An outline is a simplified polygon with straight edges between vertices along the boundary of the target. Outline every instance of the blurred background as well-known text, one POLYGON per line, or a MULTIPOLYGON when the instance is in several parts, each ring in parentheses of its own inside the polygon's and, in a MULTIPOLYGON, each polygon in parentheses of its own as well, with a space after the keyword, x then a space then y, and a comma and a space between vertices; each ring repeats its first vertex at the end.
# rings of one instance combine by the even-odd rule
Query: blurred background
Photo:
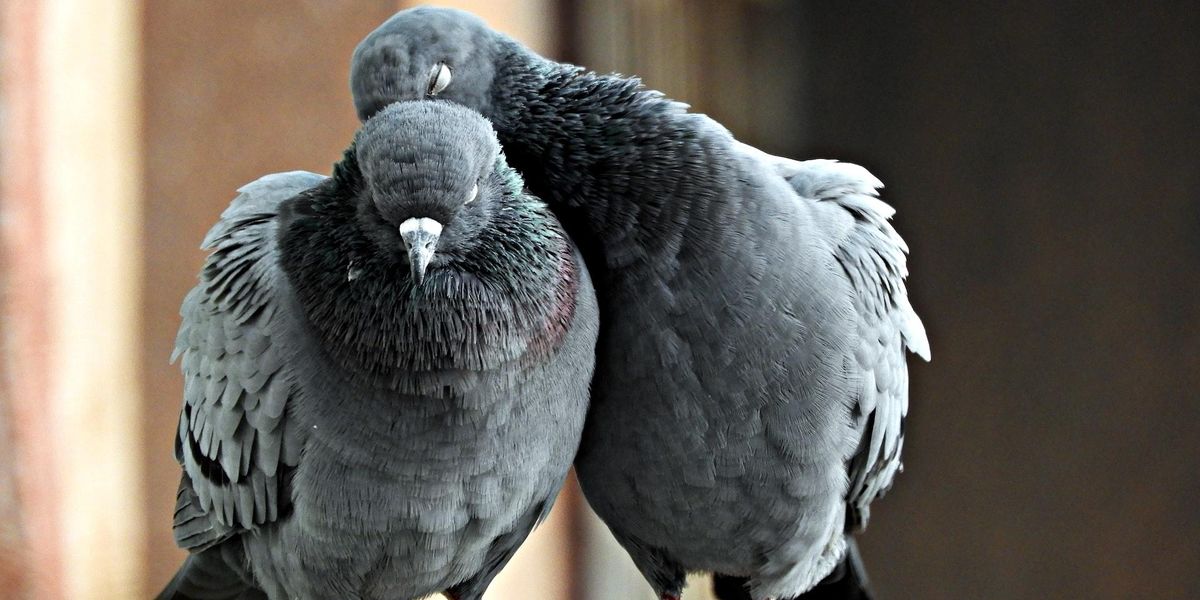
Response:
MULTIPOLYGON (((935 362, 914 365, 905 472, 860 541, 877 590, 882 598, 1200 598, 1200 139, 1200 10, 1189 2, 795 2, 764 0, 467 0, 454 2, 551 57, 633 75, 715 117, 745 141, 793 158, 827 157, 862 163, 889 184, 884 198, 898 208, 897 226, 912 247, 910 292, 930 332, 935 362)), ((203 260, 197 244, 239 186, 269 172, 298 169, 328 172, 357 127, 347 86, 348 55, 359 39, 407 2, 360 1, 6 0, 0 18, 0 216, 3 354, 0 399, 0 598, 143 599, 158 591, 183 558, 170 539, 170 522, 178 474, 171 447, 181 396, 181 374, 167 362, 178 323, 177 308, 203 260)), ((489 594, 489 600, 651 598, 631 564, 569 486, 550 521, 538 531, 489 594)), ((697 580, 690 597, 703 599, 706 583, 697 580)))

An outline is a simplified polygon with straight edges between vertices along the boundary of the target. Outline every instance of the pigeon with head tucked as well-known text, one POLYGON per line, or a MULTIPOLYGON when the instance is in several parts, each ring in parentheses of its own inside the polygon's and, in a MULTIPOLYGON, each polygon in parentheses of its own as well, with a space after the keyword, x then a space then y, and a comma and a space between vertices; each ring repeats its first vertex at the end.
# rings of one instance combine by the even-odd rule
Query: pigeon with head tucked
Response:
POLYGON ((869 504, 889 487, 898 468, 908 397, 907 351, 928 357, 928 341, 904 289, 906 247, 888 221, 893 210, 877 198, 878 181, 861 167, 830 161, 789 162, 739 143, 723 127, 629 78, 599 75, 542 58, 464 11, 421 8, 400 12, 360 42, 353 56, 351 85, 358 114, 364 119, 396 99, 430 98, 465 104, 491 119, 510 159, 534 191, 549 203, 584 250, 600 297, 602 327, 592 405, 575 469, 590 503, 662 598, 678 598, 688 571, 714 571, 724 587, 758 600, 796 597, 848 570, 847 535, 866 525, 869 504))
POLYGON ((176 541, 191 554, 160 599, 303 598, 414 599, 441 592, 456 600, 476 600, 553 503, 577 448, 587 406, 597 330, 597 306, 588 273, 570 240, 545 205, 524 191, 520 176, 507 166, 490 124, 470 109, 443 103, 407 102, 388 107, 366 122, 330 178, 300 171, 266 176, 244 187, 204 242, 210 253, 195 289, 185 298, 177 346, 186 382, 175 452, 183 468, 174 525, 176 541))

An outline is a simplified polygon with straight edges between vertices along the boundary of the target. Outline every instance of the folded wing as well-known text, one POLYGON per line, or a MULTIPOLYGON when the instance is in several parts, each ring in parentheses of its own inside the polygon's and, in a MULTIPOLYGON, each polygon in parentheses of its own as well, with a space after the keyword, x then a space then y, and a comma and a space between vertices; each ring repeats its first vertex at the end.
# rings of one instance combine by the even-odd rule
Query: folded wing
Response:
POLYGON ((299 462, 304 433, 288 422, 288 405, 297 392, 277 335, 281 329, 278 296, 286 281, 279 266, 275 247, 277 210, 281 202, 321 182, 325 178, 312 173, 294 172, 266 176, 244 187, 205 238, 203 247, 210 251, 197 286, 186 296, 181 309, 182 322, 172 360, 180 360, 184 377, 184 405, 181 412, 175 451, 184 472, 178 494, 174 525, 175 540, 181 547, 194 551, 207 549, 232 535, 280 519, 290 511, 290 474, 299 462))

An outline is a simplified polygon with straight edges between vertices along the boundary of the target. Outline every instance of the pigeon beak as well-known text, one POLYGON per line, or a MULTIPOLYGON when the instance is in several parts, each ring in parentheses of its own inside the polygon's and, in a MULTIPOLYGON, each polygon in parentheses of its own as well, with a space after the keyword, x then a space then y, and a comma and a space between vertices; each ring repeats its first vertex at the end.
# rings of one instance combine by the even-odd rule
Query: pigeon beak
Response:
POLYGON ((443 228, 441 223, 430 218, 410 218, 400 224, 399 231, 407 248, 412 277, 416 285, 421 285, 424 279, 425 273, 435 252, 435 248, 443 228))

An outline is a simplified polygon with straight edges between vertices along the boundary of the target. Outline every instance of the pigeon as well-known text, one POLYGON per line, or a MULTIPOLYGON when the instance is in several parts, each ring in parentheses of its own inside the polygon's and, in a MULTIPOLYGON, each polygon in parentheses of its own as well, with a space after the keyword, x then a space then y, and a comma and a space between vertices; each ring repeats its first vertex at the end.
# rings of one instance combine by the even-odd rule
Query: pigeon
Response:
POLYGON ((527 535, 551 508, 577 450, 587 409, 598 326, 598 303, 582 258, 546 205, 525 191, 520 175, 507 165, 490 124, 477 113, 459 105, 419 101, 390 105, 364 124, 330 178, 302 171, 268 175, 242 188, 203 243, 210 252, 195 288, 185 297, 176 349, 186 381, 175 451, 183 471, 174 519, 175 540, 191 554, 158 598, 210 600, 230 598, 403 600, 441 593, 454 600, 478 600, 527 535))
POLYGON ((399 12, 366 37, 353 52, 350 85, 360 119, 397 100, 425 98, 466 105, 492 121, 511 164, 522 173, 531 191, 549 203, 584 254, 599 296, 601 329, 592 402, 575 468, 585 497, 661 599, 678 599, 688 572, 707 571, 754 600, 795 598, 847 570, 847 537, 866 526, 871 502, 889 488, 899 468, 908 396, 907 352, 929 358, 928 339, 905 290, 907 246, 888 221, 894 211, 877 197, 881 182, 860 166, 832 161, 796 161, 772 156, 736 140, 724 127, 630 78, 602 75, 545 59, 463 10, 419 8, 399 12))

